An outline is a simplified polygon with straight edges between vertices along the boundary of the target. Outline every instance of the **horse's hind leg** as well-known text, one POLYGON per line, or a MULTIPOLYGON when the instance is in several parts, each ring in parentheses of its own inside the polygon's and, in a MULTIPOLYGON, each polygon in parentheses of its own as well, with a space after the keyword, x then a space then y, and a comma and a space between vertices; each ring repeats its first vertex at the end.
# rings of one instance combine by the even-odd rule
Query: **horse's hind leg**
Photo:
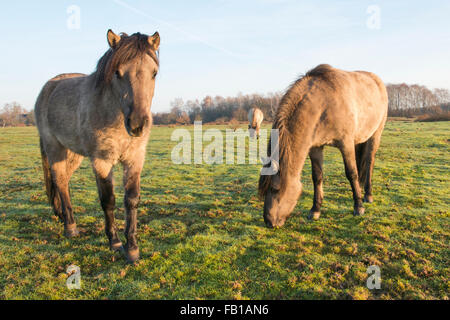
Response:
POLYGON ((372 181, 373 171, 375 160, 375 156, 380 144, 382 131, 380 130, 375 133, 366 143, 363 158, 361 172, 360 183, 364 184, 365 194, 364 198, 364 202, 371 203, 373 202, 372 189, 372 181))
POLYGON ((340 146, 340 150, 342 154, 344 162, 346 176, 350 183, 352 188, 354 203, 354 214, 355 216, 364 214, 364 209, 362 199, 361 191, 359 181, 355 151, 355 146, 352 141, 347 141, 340 146))
POLYGON ((320 209, 322 204, 323 198, 323 147, 318 148, 311 148, 309 155, 311 160, 312 170, 312 177, 314 185, 314 194, 313 205, 311 209, 309 214, 308 219, 315 220, 319 219, 320 215, 320 209))
POLYGON ((42 161, 46 191, 50 205, 51 204, 54 213, 63 223, 64 219, 61 204, 60 198, 58 193, 51 173, 49 161, 46 153, 44 148, 42 139, 40 139, 40 144, 42 161))
POLYGON ((101 205, 105 215, 105 232, 108 238, 111 250, 120 250, 123 248, 121 242, 118 237, 116 228, 114 215, 115 205, 115 201, 114 188, 112 164, 96 159, 91 162, 92 164, 96 178, 97 186, 101 205))
POLYGON ((82 161, 82 157, 71 152, 56 142, 46 148, 49 160, 51 172, 55 188, 59 196, 61 203, 62 213, 64 221, 64 235, 69 238, 77 236, 79 234, 73 214, 73 211, 70 198, 69 185, 70 177, 82 161))

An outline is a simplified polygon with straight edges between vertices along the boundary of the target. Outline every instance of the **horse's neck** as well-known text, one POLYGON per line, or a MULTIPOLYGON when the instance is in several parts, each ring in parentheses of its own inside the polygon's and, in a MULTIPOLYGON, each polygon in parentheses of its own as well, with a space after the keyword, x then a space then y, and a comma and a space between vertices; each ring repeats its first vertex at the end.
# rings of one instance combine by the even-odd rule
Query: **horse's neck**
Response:
POLYGON ((120 120, 121 114, 120 109, 120 105, 117 100, 117 98, 111 90, 110 88, 99 88, 95 86, 95 80, 91 74, 86 80, 87 89, 86 95, 89 102, 86 106, 88 112, 92 117, 96 117, 99 122, 105 121, 103 122, 110 124, 116 120, 120 120))
POLYGON ((285 134, 289 135, 289 141, 283 142, 290 144, 290 151, 289 160, 287 164, 288 170, 290 174, 300 177, 310 150, 312 146, 314 133, 318 119, 320 118, 320 112, 317 112, 317 108, 312 108, 308 105, 303 104, 295 107, 297 109, 292 111, 291 115, 285 124, 284 133, 285 134), (289 131, 288 128, 292 128, 289 131))

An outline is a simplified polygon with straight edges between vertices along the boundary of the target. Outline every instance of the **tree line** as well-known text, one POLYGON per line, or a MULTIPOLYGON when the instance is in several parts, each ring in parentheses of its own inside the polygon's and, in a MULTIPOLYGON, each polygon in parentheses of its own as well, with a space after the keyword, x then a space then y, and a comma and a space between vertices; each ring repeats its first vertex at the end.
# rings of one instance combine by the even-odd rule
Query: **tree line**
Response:
POLYGON ((35 119, 33 111, 28 111, 24 108, 17 102, 13 102, 11 103, 7 103, 3 105, 0 109, 0 127, 19 126, 31 126, 35 125, 35 119))
MULTIPOLYGON (((231 122, 242 122, 247 121, 247 115, 249 110, 254 107, 258 107, 263 111, 265 120, 272 121, 283 94, 281 91, 276 93, 244 95, 240 92, 236 97, 207 96, 202 99, 184 101, 180 98, 172 100, 170 112, 153 113, 153 122, 158 125, 183 124, 191 124, 195 121, 202 121, 206 123, 212 123, 223 124, 231 122)), ((446 89, 436 89, 432 90, 422 85, 409 85, 403 84, 390 84, 386 85, 389 98, 389 117, 415 117, 427 115, 432 116, 437 116, 450 113, 450 91, 446 89)), ((35 125, 34 112, 25 110, 20 104, 13 102, 4 105, 0 110, 0 127, 11 126, 20 126, 35 125)))
POLYGON ((391 84, 387 85, 387 89, 389 98, 389 116, 406 117, 414 117, 427 114, 432 115, 444 113, 448 113, 450 110, 450 91, 446 89, 437 89, 431 90, 424 86, 415 84, 413 85, 409 85, 402 83, 404 84, 391 84))
POLYGON ((282 92, 277 92, 264 95, 256 94, 247 95, 239 94, 235 97, 207 96, 200 100, 189 100, 184 102, 180 97, 171 102, 171 108, 170 112, 153 113, 153 120, 155 124, 189 124, 200 120, 206 123, 226 123, 232 120, 237 121, 247 121, 248 112, 251 108, 256 107, 260 108, 263 112, 266 120, 272 120, 276 110, 282 97, 282 92))

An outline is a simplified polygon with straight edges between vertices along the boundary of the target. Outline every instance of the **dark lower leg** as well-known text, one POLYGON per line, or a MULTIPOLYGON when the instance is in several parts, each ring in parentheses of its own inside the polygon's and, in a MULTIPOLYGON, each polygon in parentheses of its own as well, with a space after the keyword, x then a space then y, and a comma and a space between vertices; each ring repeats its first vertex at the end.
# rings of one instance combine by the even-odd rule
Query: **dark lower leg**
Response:
POLYGON ((126 249, 127 251, 127 258, 129 262, 135 262, 139 257, 139 251, 137 243, 137 209, 139 204, 140 198, 140 174, 136 173, 126 177, 127 181, 125 183, 125 196, 124 201, 126 212, 126 224, 125 235, 127 239, 126 249))
POLYGON ((123 246, 117 234, 115 223, 114 213, 115 207, 115 197, 113 187, 112 170, 107 178, 102 178, 97 175, 96 179, 101 205, 104 212, 105 218, 105 232, 108 238, 111 249, 116 250, 120 249, 123 246))
POLYGON ((320 211, 323 199, 323 172, 322 168, 323 164, 323 148, 315 148, 310 151, 310 156, 312 168, 312 176, 314 187, 314 192, 313 205, 310 211, 309 217, 307 218, 317 220, 320 216, 320 211))
POLYGON ((352 188, 354 204, 354 215, 362 215, 364 212, 364 210, 361 191, 358 179, 358 174, 354 150, 354 146, 349 147, 345 147, 341 151, 343 156, 346 176, 350 183, 352 188))
POLYGON ((372 189, 372 182, 373 172, 375 160, 375 155, 380 143, 380 134, 376 134, 369 142, 367 153, 367 174, 364 187, 365 191, 364 202, 371 203, 373 202, 372 189))
POLYGON ((57 183, 57 188, 59 193, 64 221, 64 235, 68 238, 76 237, 79 234, 73 214, 73 210, 71 204, 69 190, 68 182, 58 185, 57 183))
POLYGON ((52 202, 51 202, 54 214, 54 215, 58 217, 61 222, 64 222, 64 216, 62 210, 61 202, 60 200, 59 193, 55 190, 54 194, 52 196, 52 202))
POLYGON ((365 188, 364 202, 371 203, 373 202, 372 189, 372 176, 374 164, 374 155, 370 155, 370 157, 369 161, 367 165, 368 165, 367 175, 364 188, 365 188))

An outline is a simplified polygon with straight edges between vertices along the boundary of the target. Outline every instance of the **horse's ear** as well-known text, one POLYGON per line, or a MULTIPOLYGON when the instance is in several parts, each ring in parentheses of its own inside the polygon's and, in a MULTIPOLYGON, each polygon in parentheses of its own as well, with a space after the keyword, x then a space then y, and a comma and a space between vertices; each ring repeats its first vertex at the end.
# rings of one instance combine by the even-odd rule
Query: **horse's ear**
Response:
POLYGON ((156 32, 150 37, 148 37, 148 41, 153 50, 157 51, 159 49, 160 41, 160 36, 158 32, 156 32))
POLYGON ((119 43, 121 39, 121 36, 116 34, 110 29, 109 29, 107 33, 107 38, 109 46, 113 49, 115 49, 119 43))

